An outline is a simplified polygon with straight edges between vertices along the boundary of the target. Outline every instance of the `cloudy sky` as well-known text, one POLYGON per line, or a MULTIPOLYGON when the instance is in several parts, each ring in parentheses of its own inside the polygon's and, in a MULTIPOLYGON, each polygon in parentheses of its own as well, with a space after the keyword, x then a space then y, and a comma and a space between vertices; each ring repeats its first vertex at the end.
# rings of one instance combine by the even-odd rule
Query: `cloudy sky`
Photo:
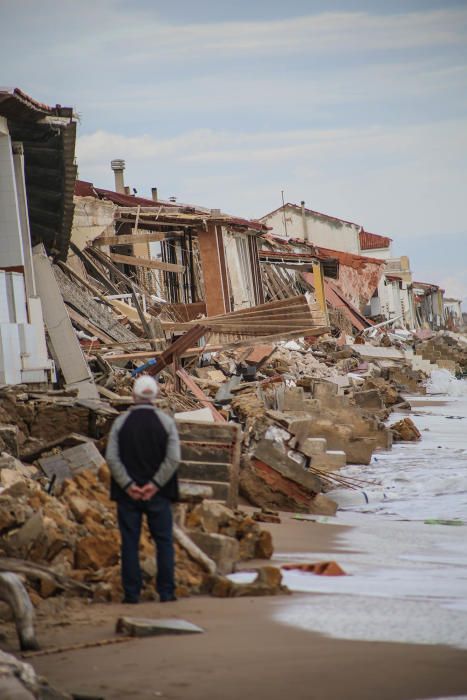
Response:
POLYGON ((73 106, 80 116, 78 159, 80 177, 104 188, 114 186, 109 161, 118 157, 127 160, 126 180, 144 196, 156 185, 161 197, 177 196, 179 201, 192 202, 249 217, 258 217, 280 205, 282 189, 288 201, 306 200, 308 207, 363 224, 365 229, 393 237, 395 254, 410 254, 415 280, 441 283, 449 295, 467 298, 467 0, 255 0, 164 0, 0 0, 0 23, 7 28, 0 45, 1 85, 18 86, 40 101, 73 106))

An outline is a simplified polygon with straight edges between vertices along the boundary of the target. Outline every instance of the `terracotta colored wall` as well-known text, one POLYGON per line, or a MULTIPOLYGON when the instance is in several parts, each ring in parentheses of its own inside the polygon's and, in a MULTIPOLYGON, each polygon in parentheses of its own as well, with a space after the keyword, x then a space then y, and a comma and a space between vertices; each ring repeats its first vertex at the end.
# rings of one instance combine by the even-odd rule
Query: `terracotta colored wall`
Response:
POLYGON ((339 278, 335 283, 347 298, 362 312, 371 298, 383 273, 383 266, 375 263, 363 263, 358 266, 347 266, 341 262, 339 268, 339 278))
POLYGON ((229 310, 228 298, 225 295, 225 272, 225 264, 223 247, 219 243, 218 233, 214 225, 208 224, 208 230, 200 230, 198 234, 198 239, 204 279, 206 308, 208 316, 222 314, 229 310))

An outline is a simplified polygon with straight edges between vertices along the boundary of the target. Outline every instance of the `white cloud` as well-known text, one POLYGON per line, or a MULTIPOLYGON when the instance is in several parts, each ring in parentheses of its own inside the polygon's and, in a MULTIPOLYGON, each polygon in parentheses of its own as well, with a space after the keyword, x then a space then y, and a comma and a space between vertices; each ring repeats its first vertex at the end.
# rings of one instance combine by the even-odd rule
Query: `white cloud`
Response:
POLYGON ((270 208, 272 195, 252 196, 258 186, 265 192, 268 185, 273 193, 284 189, 291 200, 307 199, 312 207, 363 223, 368 229, 403 235, 425 235, 442 231, 458 231, 467 219, 463 184, 466 175, 467 149, 467 120, 413 126, 356 128, 321 130, 310 129, 247 133, 238 131, 206 129, 184 132, 173 138, 157 139, 149 135, 130 137, 101 131, 80 137, 77 148, 80 176, 84 179, 105 178, 106 185, 111 184, 110 159, 118 157, 126 159, 129 176, 140 191, 148 191, 156 176, 160 187, 164 190, 164 182, 185 201, 194 193, 212 202, 219 196, 221 208, 243 214, 259 216, 270 208), (207 177, 214 177, 213 190, 200 192, 199 180, 207 177), (234 177, 234 181, 222 190, 222 179, 234 177), (245 200, 252 202, 245 212, 245 200))

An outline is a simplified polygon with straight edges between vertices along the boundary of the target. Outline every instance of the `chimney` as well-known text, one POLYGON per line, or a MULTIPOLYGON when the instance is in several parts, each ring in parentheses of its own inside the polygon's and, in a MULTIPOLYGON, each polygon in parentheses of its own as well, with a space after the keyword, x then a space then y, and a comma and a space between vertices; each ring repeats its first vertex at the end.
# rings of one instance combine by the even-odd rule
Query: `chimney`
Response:
POLYGON ((116 192, 124 195, 126 191, 124 183, 124 177, 125 161, 122 159, 115 159, 111 161, 111 167, 114 172, 115 180, 115 188, 116 192))
POLYGON ((158 200, 158 188, 156 187, 152 187, 151 189, 151 193, 153 201, 157 202, 158 200))
POLYGON ((303 234, 303 238, 305 242, 308 242, 308 232, 306 215, 305 208, 305 202, 303 199, 301 202, 301 212, 302 220, 303 234))

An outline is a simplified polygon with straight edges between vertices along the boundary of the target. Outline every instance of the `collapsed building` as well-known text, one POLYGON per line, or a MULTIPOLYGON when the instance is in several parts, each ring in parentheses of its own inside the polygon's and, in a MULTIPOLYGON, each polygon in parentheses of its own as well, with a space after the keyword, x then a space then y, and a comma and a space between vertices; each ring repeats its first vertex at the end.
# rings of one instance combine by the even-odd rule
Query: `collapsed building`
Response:
POLYGON ((370 258, 381 261, 381 273, 364 309, 364 315, 375 323, 389 322, 405 329, 430 328, 434 330, 444 327, 443 305, 442 296, 444 292, 437 285, 413 283, 408 256, 394 257, 392 253, 392 238, 366 231, 361 225, 309 209, 303 200, 300 206, 288 203, 261 217, 260 221, 270 228, 275 236, 284 240, 300 240, 309 244, 328 249, 329 254, 339 252, 370 258))
MULTIPOLYGON (((258 580, 245 588, 224 578, 242 561, 271 558, 274 542, 261 523, 281 521, 278 510, 333 515, 338 505, 328 494, 337 487, 359 488, 358 480, 344 477, 339 471, 345 464, 369 464, 376 449, 390 449, 393 439, 420 439, 406 418, 396 430, 386 422, 394 408, 407 408, 401 393, 421 391, 432 368, 442 367, 460 375, 467 371, 467 350, 452 335, 384 333, 377 320, 402 313, 405 325, 413 326, 409 312, 421 323, 439 319, 433 305, 439 290, 413 283, 423 298, 423 313, 397 292, 412 286, 408 260, 390 258, 390 239, 366 232, 359 226, 289 205, 279 215, 285 235, 275 229, 275 215, 250 220, 194 205, 162 200, 154 188, 151 199, 132 195, 124 181, 124 161, 112 160, 116 190, 103 189, 77 178, 74 158, 75 121, 71 109, 41 105, 17 90, 0 92, 1 259, 0 263, 0 565, 25 576, 33 604, 64 594, 102 602, 120 599, 118 536, 114 512, 108 497, 109 472, 103 458, 108 431, 114 418, 131 404, 133 377, 142 372, 159 378, 158 406, 176 417, 181 442, 180 482, 182 498, 176 513, 178 595, 205 593, 222 596, 282 594, 280 571, 258 573, 258 580), (240 495, 259 511, 239 509, 240 495)), ((144 572, 147 597, 154 574, 153 550, 147 531, 143 536, 144 572)))
POLYGON ((7 384, 50 381, 54 379, 54 365, 47 354, 41 296, 39 292, 35 256, 43 246, 47 254, 62 260, 66 258, 73 219, 73 191, 76 174, 74 158, 76 127, 72 109, 59 106, 50 107, 34 100, 17 88, 0 90, 0 307, 0 382, 7 384))

